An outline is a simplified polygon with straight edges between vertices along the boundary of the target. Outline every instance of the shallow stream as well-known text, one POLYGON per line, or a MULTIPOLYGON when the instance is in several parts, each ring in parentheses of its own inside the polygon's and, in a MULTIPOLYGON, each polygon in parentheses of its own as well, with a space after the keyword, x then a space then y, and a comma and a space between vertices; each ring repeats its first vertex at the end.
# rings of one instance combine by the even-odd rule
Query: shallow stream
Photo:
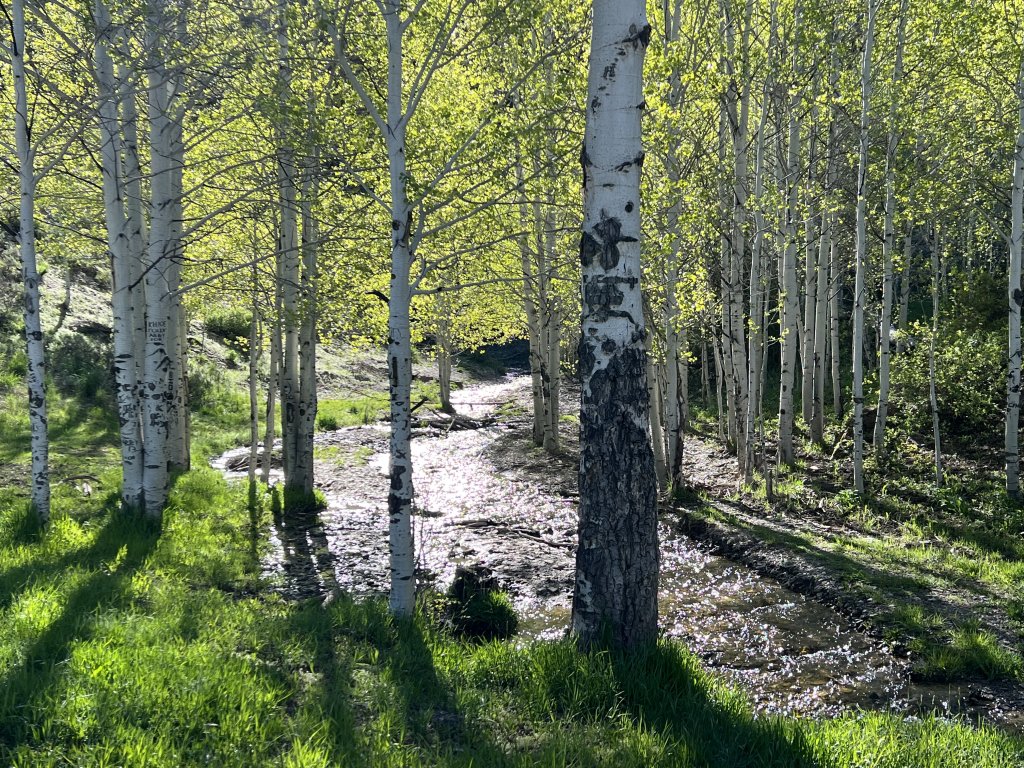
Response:
MULTIPOLYGON (((712 668, 747 688, 759 711, 828 716, 853 708, 892 709, 913 717, 925 711, 980 717, 1016 729, 1024 729, 1022 713, 1002 710, 998 701, 976 685, 919 685, 910 680, 910 663, 881 641, 853 627, 836 611, 790 590, 743 565, 709 553, 706 547, 679 533, 674 513, 664 512, 661 519, 661 621, 665 635, 680 639, 712 668)), ((576 481, 573 458, 552 459, 531 445, 526 420, 505 415, 490 426, 461 430, 425 429, 412 441, 416 500, 414 522, 420 577, 445 589, 459 564, 487 566, 510 595, 520 615, 523 640, 563 636, 570 614, 576 528, 576 481)), ((310 597, 339 587, 356 595, 383 594, 387 587, 387 428, 379 424, 317 435, 317 475, 329 506, 316 520, 299 525, 278 524, 272 529, 270 553, 262 564, 265 572, 288 597, 310 597)), ((472 386, 455 393, 454 403, 459 413, 475 419, 490 419, 502 403, 527 404, 529 379, 519 375, 494 384, 472 386)), ((241 448, 213 462, 231 475, 248 451, 241 448)))

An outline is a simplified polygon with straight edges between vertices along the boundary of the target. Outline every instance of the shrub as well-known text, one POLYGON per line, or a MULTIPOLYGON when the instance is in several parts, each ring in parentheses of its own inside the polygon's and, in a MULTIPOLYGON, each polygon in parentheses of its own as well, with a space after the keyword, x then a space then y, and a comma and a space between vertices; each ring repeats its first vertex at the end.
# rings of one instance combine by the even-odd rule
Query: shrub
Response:
POLYGON ((336 431, 339 427, 337 418, 331 415, 320 414, 317 418, 316 424, 318 431, 336 431))
POLYGON ((481 566, 468 568, 459 565, 452 585, 442 601, 440 613, 441 623, 455 635, 466 638, 489 640, 510 638, 518 629, 518 618, 507 593, 499 590, 496 581, 487 569, 481 566))
POLYGON ((77 333, 60 333, 51 343, 48 352, 49 373, 57 390, 65 396, 76 396, 88 402, 106 401, 112 397, 114 386, 112 351, 109 344, 93 340, 77 333))
POLYGON ((248 353, 248 341, 252 319, 252 313, 243 309, 231 308, 220 308, 205 316, 204 321, 207 332, 214 336, 218 337, 227 345, 241 352, 248 353))
MULTIPOLYGON (((968 435, 997 430, 1003 414, 1006 370, 1005 333, 996 330, 953 328, 941 328, 936 343, 936 383, 939 414, 943 431, 960 435, 968 435)), ((924 433, 930 426, 929 354, 931 329, 923 324, 915 324, 909 332, 918 342, 910 352, 893 356, 891 375, 891 407, 894 423, 907 433, 924 433)))

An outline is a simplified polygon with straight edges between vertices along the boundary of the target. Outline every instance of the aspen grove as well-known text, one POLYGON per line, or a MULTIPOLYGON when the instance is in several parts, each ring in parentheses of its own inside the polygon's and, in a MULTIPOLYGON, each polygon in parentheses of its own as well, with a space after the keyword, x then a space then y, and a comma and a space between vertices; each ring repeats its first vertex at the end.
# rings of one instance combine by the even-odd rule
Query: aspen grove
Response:
POLYGON ((326 0, 0 0, 0 666, 0 763, 15 765, 1018 765, 1024 763, 1024 511, 1020 475, 1024 245, 1024 2, 1020 0, 326 0))

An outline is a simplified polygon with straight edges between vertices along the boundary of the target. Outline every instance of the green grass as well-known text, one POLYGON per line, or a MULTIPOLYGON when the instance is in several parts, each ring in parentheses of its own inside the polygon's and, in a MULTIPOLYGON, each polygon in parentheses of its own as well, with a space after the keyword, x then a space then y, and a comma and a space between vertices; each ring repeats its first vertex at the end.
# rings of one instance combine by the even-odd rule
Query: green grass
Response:
POLYGON ((390 403, 386 394, 378 394, 354 398, 347 398, 323 399, 318 402, 317 413, 317 428, 321 431, 329 431, 345 427, 365 425, 375 422, 385 417, 390 403))
POLYGON ((368 464, 374 453, 372 449, 366 446, 359 446, 350 450, 335 446, 314 446, 314 456, 317 460, 328 462, 336 467, 341 468, 364 466, 368 464))
POLYGON ((755 716, 745 696, 702 670, 699 661, 678 644, 666 642, 640 655, 581 654, 568 641, 518 646, 512 642, 462 643, 420 616, 413 622, 394 621, 382 602, 289 603, 264 591, 257 572, 270 519, 260 504, 251 510, 244 487, 230 487, 212 471, 201 469, 179 478, 161 531, 113 512, 114 496, 94 496, 75 505, 66 502, 50 531, 33 531, 21 500, 0 492, 0 698, 0 763, 18 766, 76 765, 223 766, 787 766, 1010 766, 1024 758, 1022 743, 994 731, 928 720, 910 724, 885 715, 867 714, 820 722, 755 716))

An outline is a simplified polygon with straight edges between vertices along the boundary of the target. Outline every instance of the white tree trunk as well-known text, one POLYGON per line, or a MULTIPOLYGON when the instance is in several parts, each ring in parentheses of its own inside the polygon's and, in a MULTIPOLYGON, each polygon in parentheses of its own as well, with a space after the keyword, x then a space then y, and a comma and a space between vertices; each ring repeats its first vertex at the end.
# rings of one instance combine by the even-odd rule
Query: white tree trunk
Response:
POLYGON ((897 128, 898 103, 903 74, 903 52, 909 0, 901 0, 892 83, 893 91, 891 98, 886 153, 886 189, 883 252, 883 283, 881 319, 879 337, 879 389, 878 404, 873 436, 873 445, 876 452, 882 454, 885 449, 885 434, 889 397, 892 312, 894 295, 894 264, 896 199, 895 178, 896 156, 899 144, 899 132, 897 128))
POLYGON ((816 316, 814 324, 812 385, 813 391, 812 417, 810 424, 810 432, 811 440, 818 443, 822 442, 824 434, 824 388, 825 376, 824 367, 828 332, 828 316, 829 268, 828 264, 834 220, 833 214, 824 210, 821 215, 821 229, 816 269, 817 274, 815 310, 816 316))
POLYGON ((174 235, 174 128, 170 113, 168 75, 164 59, 167 34, 171 24, 164 0, 155 0, 147 14, 149 142, 150 146, 150 228, 148 248, 144 265, 144 287, 146 310, 146 333, 145 358, 140 389, 142 402, 144 453, 145 458, 143 480, 145 513, 151 518, 159 519, 167 500, 169 477, 168 441, 170 432, 172 390, 171 383, 171 351, 168 347, 172 317, 172 304, 168 279, 177 251, 174 235))
POLYGON ((748 216, 748 151, 750 88, 749 54, 753 0, 747 0, 745 5, 738 60, 735 39, 735 25, 731 19, 727 22, 726 33, 727 53, 726 66, 730 81, 726 103, 733 151, 732 224, 728 264, 727 281, 728 302, 726 306, 729 346, 727 350, 727 373, 731 375, 730 422, 735 439, 737 455, 742 463, 746 455, 746 418, 748 394, 748 369, 743 289, 744 266, 746 259, 746 228, 748 216), (741 59, 742 67, 736 65, 741 59))
MULTIPOLYGON (((667 485, 679 487, 683 481, 681 468, 685 427, 686 377, 685 371, 687 352, 685 340, 685 328, 681 327, 678 296, 681 239, 679 221, 682 204, 680 200, 672 200, 667 212, 667 229, 672 241, 667 255, 666 272, 664 328, 665 332, 665 395, 661 405, 666 442, 664 459, 667 485)), ((670 46, 678 41, 681 30, 682 0, 663 0, 662 7, 665 29, 664 39, 665 55, 669 56, 670 46)), ((672 190, 677 189, 680 173, 680 137, 670 136, 666 162, 666 173, 672 190)), ((675 112, 681 111, 683 96, 680 73, 674 69, 670 77, 668 103, 675 112)), ((662 391, 659 386, 656 390, 660 400, 662 391)), ((657 463, 657 442, 656 438, 655 445, 657 463)), ((651 429, 655 436, 660 433, 651 429)))
POLYGON ((298 496, 292 498, 288 492, 301 489, 301 482, 296 485, 300 400, 299 343, 300 310, 300 265, 296 169, 293 128, 288 116, 291 107, 292 77, 288 35, 288 12, 286 0, 279 0, 277 37, 278 51, 277 97, 278 101, 277 165, 279 200, 281 282, 283 341, 280 375, 280 396, 282 455, 286 496, 288 502, 298 501, 298 496))
POLYGON ((723 388, 725 385, 725 378, 723 358, 721 350, 721 342, 717 336, 712 339, 714 353, 715 371, 715 382, 718 431, 719 440, 725 442, 727 434, 727 428, 724 410, 723 395, 723 388))
MULTIPOLYGON (((168 288, 171 293, 171 318, 169 338, 169 352, 171 360, 171 410, 168 452, 170 468, 175 471, 187 471, 190 467, 190 426, 188 396, 188 322, 180 288, 184 256, 182 235, 184 212, 183 170, 185 162, 183 134, 184 112, 179 106, 171 112, 172 137, 171 142, 171 163, 172 209, 170 219, 171 240, 173 252, 168 271, 168 288)), ((181 93, 182 79, 178 70, 169 86, 172 93, 181 93)), ((185 31, 179 27, 184 14, 179 13, 178 40, 186 40, 185 31)))
POLYGON ((316 372, 318 315, 317 311, 319 230, 314 207, 319 195, 319 182, 318 153, 314 147, 311 160, 306 165, 303 177, 301 208, 302 220, 302 249, 301 298, 299 338, 299 396, 293 467, 294 475, 289 483, 307 498, 311 500, 314 489, 314 464, 313 457, 317 407, 317 376, 316 372))
POLYGON ((644 155, 641 140, 643 61, 651 33, 643 0, 595 0, 593 11, 593 32, 588 79, 587 116, 582 161, 584 176, 584 217, 581 249, 583 307, 580 358, 582 383, 579 530, 571 630, 583 648, 605 640, 617 646, 633 647, 651 644, 657 639, 658 547, 656 508, 657 491, 649 420, 644 321, 640 282, 640 178, 644 155))
POLYGON ((1021 496, 1019 474, 1020 470, 1019 431, 1021 388, 1021 309, 1024 298, 1021 285, 1022 257, 1024 250, 1024 58, 1022 58, 1021 69, 1017 84, 1019 119, 1014 158, 1011 199, 1011 230, 1009 244, 1009 275, 1008 279, 1009 319, 1007 395, 1007 405, 1005 427, 1005 460, 1007 493, 1016 499, 1021 496))
MULTIPOLYGON (((781 359, 779 418, 778 463, 790 466, 794 460, 793 442, 795 370, 800 318, 799 295, 797 276, 797 217, 799 213, 799 174, 801 126, 799 116, 802 98, 797 89, 793 93, 789 106, 789 130, 786 178, 788 197, 785 231, 785 244, 783 249, 780 279, 780 295, 781 359)), ((795 6, 794 34, 799 37, 801 24, 800 3, 795 6)), ((794 70, 799 71, 800 67, 798 46, 794 45, 794 70)))
POLYGON ((269 377, 266 406, 264 448, 261 472, 261 481, 265 484, 269 484, 273 460, 273 451, 276 438, 276 427, 278 418, 277 407, 277 394, 280 389, 281 326, 280 321, 280 292, 278 279, 275 289, 275 303, 272 322, 270 324, 270 346, 269 377))
POLYGON ((27 377, 29 418, 31 434, 31 503, 40 523, 45 526, 50 520, 50 483, 48 463, 48 436, 45 385, 45 355, 40 310, 40 278, 37 267, 34 228, 36 183, 34 164, 35 154, 32 144, 25 65, 26 30, 24 0, 12 0, 11 13, 12 38, 11 51, 15 96, 15 136, 20 194, 19 247, 24 288, 24 316, 28 364, 27 377))
POLYGON ((863 394, 864 306, 866 298, 868 161, 870 121, 870 102, 872 91, 872 55, 877 11, 880 0, 867 0, 867 23, 862 63, 861 80, 862 93, 859 136, 859 153, 856 210, 856 246, 855 285, 853 315, 853 426, 854 446, 853 450, 854 486, 857 493, 864 493, 863 460, 864 456, 863 417, 864 398, 863 394))
POLYGON ((410 234, 412 211, 408 198, 406 162, 406 120, 403 107, 403 31, 399 0, 382 0, 386 9, 385 20, 388 44, 388 60, 386 138, 389 170, 391 206, 391 278, 390 282, 388 363, 390 379, 390 409, 391 415, 389 517, 390 569, 391 586, 389 600, 390 611, 397 616, 412 616, 415 599, 415 560, 411 518, 413 493, 411 445, 411 390, 412 372, 410 314, 411 294, 410 273, 411 267, 410 234))
POLYGON ((773 0, 770 7, 769 49, 771 58, 762 95, 761 113, 758 125, 755 152, 754 190, 755 204, 754 212, 755 228, 752 245, 751 265, 749 277, 749 296, 750 326, 747 379, 748 395, 744 430, 748 438, 745 444, 745 454, 741 463, 745 483, 752 484, 756 462, 756 423, 761 410, 762 389, 761 379, 765 330, 766 281, 764 274, 764 242, 766 231, 764 211, 765 179, 765 154, 771 101, 770 96, 774 81, 772 70, 774 59, 772 52, 778 48, 777 29, 778 24, 777 0, 773 0))
POLYGON ((940 304, 941 264, 941 244, 938 227, 933 224, 933 237, 931 245, 932 277, 932 303, 933 307, 932 330, 929 352, 929 375, 930 405, 933 429, 935 483, 940 487, 943 483, 943 468, 937 391, 936 348, 939 326, 940 304))
POLYGON ((829 282, 830 288, 828 308, 829 314, 830 339, 829 348, 833 403, 833 412, 837 417, 841 417, 843 413, 840 345, 840 305, 839 296, 842 289, 843 275, 841 268, 837 237, 832 237, 829 260, 829 282))
POLYGON ((138 292, 133 284, 141 274, 141 268, 132 268, 133 253, 130 246, 130 223, 126 216, 125 185, 122 178, 118 116, 118 97, 113 64, 109 51, 115 36, 108 9, 102 0, 98 0, 94 7, 96 34, 94 53, 95 76, 98 90, 98 110, 100 137, 100 159, 108 250, 111 262, 114 365, 114 373, 119 424, 122 477, 121 499, 126 508, 140 509, 143 502, 143 473, 144 457, 138 395, 138 379, 144 346, 137 346, 135 316, 143 310, 134 306, 138 292))
POLYGON ((533 417, 532 439, 535 445, 539 447, 544 445, 544 405, 542 379, 542 355, 540 322, 537 298, 537 287, 538 277, 533 268, 533 256, 530 249, 530 233, 533 229, 526 197, 525 174, 521 157, 517 149, 515 171, 517 184, 520 233, 517 239, 520 251, 523 286, 523 299, 528 331, 533 417))
POLYGON ((912 261, 913 251, 913 221, 907 221, 903 241, 903 258, 900 282, 900 299, 898 321, 898 328, 900 332, 897 344, 897 354, 901 354, 904 350, 906 345, 906 337, 909 327, 909 302, 911 290, 912 261))
POLYGON ((808 133, 808 147, 809 157, 806 186, 804 192, 805 207, 803 212, 804 226, 804 299, 801 344, 801 414, 805 425, 810 425, 813 415, 815 321, 817 317, 817 256, 819 248, 819 234, 816 230, 816 222, 820 219, 814 214, 815 193, 814 187, 818 174, 817 137, 818 110, 817 91, 818 80, 815 76, 810 97, 812 105, 808 133))
MULTIPOLYGON (((260 355, 260 348, 258 286, 258 270, 255 260, 252 267, 251 304, 252 317, 250 323, 248 367, 248 381, 250 438, 248 472, 248 481, 254 494, 258 465, 259 419, 258 386, 258 366, 260 355)), ((258 241, 254 236, 253 240, 254 250, 258 241)))
MULTIPOLYGON (((123 208, 127 226, 128 296, 132 339, 131 344, 134 357, 136 382, 141 382, 144 374, 146 327, 143 265, 146 259, 148 235, 144 212, 142 184, 143 175, 141 165, 138 140, 138 113, 134 93, 136 89, 128 67, 120 67, 120 79, 127 91, 120 101, 122 122, 124 179, 123 183, 123 208)), ((136 391, 136 410, 141 412, 136 391)))
POLYGON ((653 356, 647 356, 647 379, 648 387, 650 427, 654 459, 655 473, 657 478, 659 490, 664 493, 669 487, 669 480, 663 411, 663 403, 657 366, 653 361, 653 356))
POLYGON ((545 449, 553 454, 559 450, 559 444, 561 362, 561 313, 559 309, 553 306, 553 300, 549 312, 549 330, 547 355, 548 389, 549 403, 547 408, 548 426, 545 436, 545 449))

